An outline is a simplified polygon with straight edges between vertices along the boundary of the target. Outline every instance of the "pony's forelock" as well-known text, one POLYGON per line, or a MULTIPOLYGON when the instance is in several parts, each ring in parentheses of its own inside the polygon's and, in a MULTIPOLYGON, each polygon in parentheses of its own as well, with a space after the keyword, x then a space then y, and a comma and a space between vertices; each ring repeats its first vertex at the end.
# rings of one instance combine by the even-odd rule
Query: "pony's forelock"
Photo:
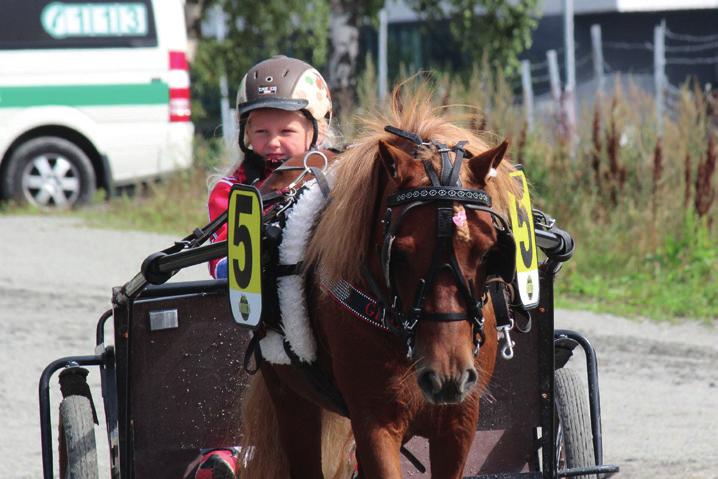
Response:
MULTIPOLYGON (((342 279, 354 283, 358 282, 362 264, 366 259, 371 240, 372 225, 376 220, 374 216, 381 163, 378 159, 378 141, 391 141, 397 138, 383 129, 387 124, 417 134, 425 140, 437 140, 451 145, 463 140, 468 141, 465 149, 475 156, 489 149, 489 145, 475 133, 459 125, 460 120, 470 118, 465 115, 451 117, 447 108, 435 108, 432 104, 432 90, 423 82, 416 88, 408 89, 404 83, 394 90, 388 112, 365 117, 361 119, 362 128, 357 135, 358 140, 337 157, 336 180, 330 201, 319 222, 306 254, 305 263, 319 267, 323 276, 330 281, 342 279)), ((505 214, 508 208, 507 191, 516 191, 516 186, 508 175, 514 168, 506 161, 502 161, 496 176, 483 187, 492 198, 495 211, 505 214)), ((467 167, 463 167, 461 174, 464 184, 475 186, 467 167)))

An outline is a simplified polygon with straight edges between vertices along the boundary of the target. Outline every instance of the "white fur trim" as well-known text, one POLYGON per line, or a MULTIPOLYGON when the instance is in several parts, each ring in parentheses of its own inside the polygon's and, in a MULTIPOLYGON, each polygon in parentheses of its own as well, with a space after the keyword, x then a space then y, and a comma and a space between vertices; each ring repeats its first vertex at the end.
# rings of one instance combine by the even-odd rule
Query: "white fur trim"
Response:
POLYGON ((284 348, 283 339, 276 331, 268 331, 265 337, 260 340, 260 347, 263 358, 269 362, 275 364, 290 365, 291 361, 284 348))
POLYGON ((295 275, 278 278, 278 293, 282 322, 283 331, 291 349, 302 361, 310 363, 316 360, 316 342, 308 320, 303 277, 295 275))
MULTIPOLYGON (((278 278, 278 294, 283 332, 290 347, 300 360, 309 363, 316 361, 316 342, 308 318, 303 276, 291 275, 278 278)), ((280 264, 289 265, 296 264, 302 261, 317 216, 323 209, 327 200, 324 196, 317 182, 314 180, 307 183, 307 187, 288 214, 279 251, 280 264)), ((280 341, 282 356, 275 354, 275 345, 268 342, 267 347, 272 349, 271 353, 265 355, 264 338, 260 343, 262 347, 262 354, 268 361, 277 364, 287 364, 279 361, 289 360, 280 341)), ((327 181, 332 184, 332 175, 327 173, 327 181)))

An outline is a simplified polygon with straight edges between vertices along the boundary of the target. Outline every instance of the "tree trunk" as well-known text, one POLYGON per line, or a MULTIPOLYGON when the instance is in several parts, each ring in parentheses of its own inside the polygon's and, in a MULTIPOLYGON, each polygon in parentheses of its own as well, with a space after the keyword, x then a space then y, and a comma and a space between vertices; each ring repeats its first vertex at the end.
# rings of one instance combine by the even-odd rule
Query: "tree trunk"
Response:
POLYGON ((339 116, 351 114, 353 108, 356 90, 356 68, 359 46, 359 30, 356 24, 358 16, 349 7, 339 0, 331 0, 332 10, 330 20, 330 56, 328 68, 328 79, 334 100, 335 114, 339 116))

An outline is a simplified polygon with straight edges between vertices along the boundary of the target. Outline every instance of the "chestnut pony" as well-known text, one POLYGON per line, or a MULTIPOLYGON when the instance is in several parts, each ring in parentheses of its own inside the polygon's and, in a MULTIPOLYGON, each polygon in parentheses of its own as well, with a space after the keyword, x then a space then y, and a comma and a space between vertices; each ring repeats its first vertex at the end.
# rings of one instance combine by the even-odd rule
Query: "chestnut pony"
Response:
MULTIPOLYGON (((311 386, 298 368, 263 362, 242 406, 246 441, 256 449, 242 477, 271 478, 349 477, 354 441, 361 478, 401 478, 400 447, 415 434, 429 439, 432 478, 461 478, 479 416, 479 399, 491 377, 497 353, 496 323, 490 301, 486 301, 485 283, 494 263, 500 270, 503 259, 497 242, 506 229, 507 192, 514 187, 508 175, 512 167, 502 160, 508 143, 491 148, 476 135, 441 116, 431 105, 429 90, 421 87, 407 102, 396 90, 389 115, 368 120, 356 143, 335 159, 335 179, 329 203, 318 221, 305 258, 310 320, 317 342, 317 365, 341 395, 349 421, 337 414, 342 409, 311 386), (340 281, 375 297, 377 310, 383 308, 384 328, 363 320, 340 303, 329 290, 340 281), (454 188, 457 200, 432 200, 454 188)), ((373 309, 373 318, 381 323, 382 316, 373 309)))

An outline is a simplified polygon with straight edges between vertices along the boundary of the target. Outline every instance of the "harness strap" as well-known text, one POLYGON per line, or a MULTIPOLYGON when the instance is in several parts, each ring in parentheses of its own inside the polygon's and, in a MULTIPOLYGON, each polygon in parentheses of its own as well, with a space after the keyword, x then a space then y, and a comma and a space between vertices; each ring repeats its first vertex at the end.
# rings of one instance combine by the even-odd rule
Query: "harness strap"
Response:
POLYGON ((254 375, 259 369, 263 358, 260 346, 260 341, 263 335, 258 334, 255 332, 249 342, 245 351, 243 366, 246 372, 250 375, 254 375), (250 365, 251 360, 254 355, 255 365, 253 369, 250 365))
POLYGON ((422 162, 428 177, 430 178, 431 186, 436 187, 440 187, 441 183, 435 170, 433 166, 429 160, 423 160, 422 162))
POLYGON ((400 129, 390 125, 386 125, 384 129, 385 131, 410 141, 417 145, 421 145, 425 143, 418 134, 400 129))
POLYGON ((346 281, 341 280, 331 284, 322 283, 322 286, 332 299, 359 319, 364 321, 387 332, 398 332, 397 325, 391 324, 387 322, 388 316, 386 307, 364 292, 358 289, 346 281))
POLYGON ((461 167, 462 162, 464 157, 465 151, 463 147, 467 144, 467 141, 459 141, 453 146, 452 150, 455 154, 455 159, 448 179, 447 186, 460 186, 459 174, 461 167))
POLYGON ((440 156, 441 160, 441 186, 455 186, 448 182, 451 175, 453 166, 449 154, 452 150, 443 143, 439 142, 433 142, 440 156))
POLYGON ((276 276, 279 277, 294 275, 298 275, 302 273, 304 264, 301 261, 295 264, 279 264, 275 266, 274 271, 276 276))
POLYGON ((476 189, 466 189, 459 187, 440 186, 438 187, 430 186, 432 187, 421 187, 405 190, 401 190, 387 198, 387 206, 395 206, 409 202, 419 201, 424 202, 443 200, 461 202, 490 208, 492 203, 490 197, 485 191, 476 189))
POLYGON ((292 367, 301 370, 307 380, 316 391, 323 397, 329 401, 339 414, 348 418, 349 414, 346 404, 340 392, 330 378, 320 367, 318 362, 310 363, 303 362, 293 351, 285 338, 283 342, 285 351, 291 361, 292 367))
POLYGON ((369 269, 366 264, 367 263, 362 263, 361 268, 361 273, 375 297, 379 299, 379 303, 383 305, 387 304, 387 301, 369 269))
POLYGON ((324 197, 327 198, 330 196, 331 189, 325 175, 321 169, 317 167, 309 167, 309 169, 315 178, 324 197))
POLYGON ((506 283, 499 277, 492 277, 486 280, 486 287, 491 298, 496 318, 496 328, 509 327, 513 327, 513 322, 509 305, 510 301, 506 293, 506 283))

